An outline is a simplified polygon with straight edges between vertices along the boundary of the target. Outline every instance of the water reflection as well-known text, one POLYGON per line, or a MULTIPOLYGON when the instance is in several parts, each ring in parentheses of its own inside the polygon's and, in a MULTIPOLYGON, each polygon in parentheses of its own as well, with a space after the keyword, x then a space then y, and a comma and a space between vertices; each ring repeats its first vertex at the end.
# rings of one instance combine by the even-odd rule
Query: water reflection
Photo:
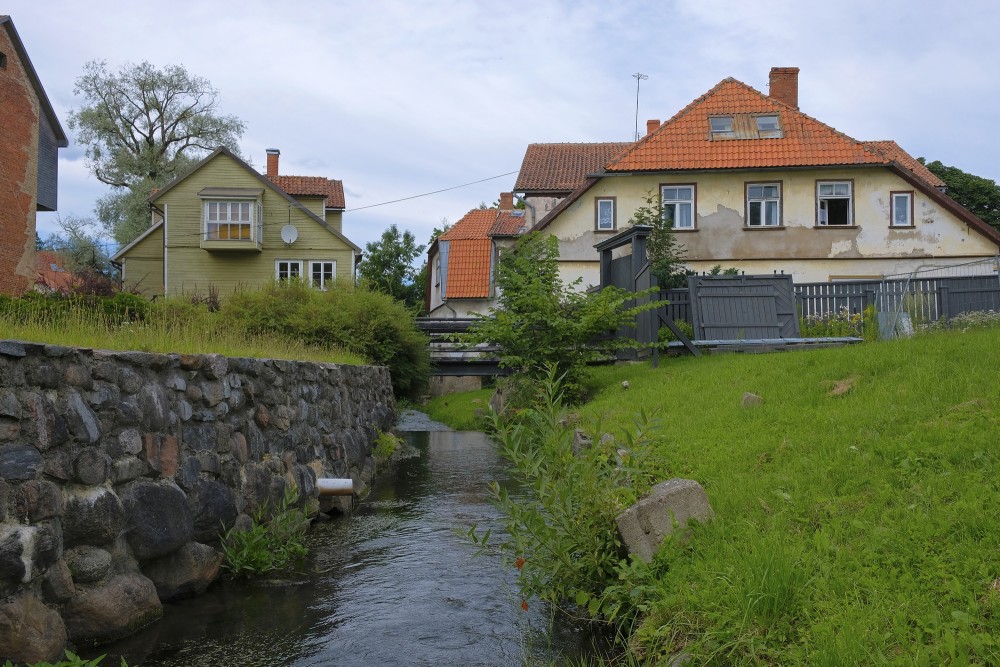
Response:
POLYGON ((463 534, 473 524, 498 531, 500 516, 489 500, 487 485, 492 479, 506 484, 506 467, 492 443, 480 432, 432 431, 405 434, 421 455, 398 463, 392 472, 379 477, 370 495, 351 516, 315 524, 310 534, 311 559, 307 573, 292 579, 220 584, 201 597, 166 606, 164 620, 138 635, 103 649, 115 665, 120 654, 132 665, 164 666, 199 665, 519 665, 578 651, 576 634, 557 633, 558 641, 550 639, 541 607, 521 611, 513 572, 500 567, 495 556, 479 556, 463 534))

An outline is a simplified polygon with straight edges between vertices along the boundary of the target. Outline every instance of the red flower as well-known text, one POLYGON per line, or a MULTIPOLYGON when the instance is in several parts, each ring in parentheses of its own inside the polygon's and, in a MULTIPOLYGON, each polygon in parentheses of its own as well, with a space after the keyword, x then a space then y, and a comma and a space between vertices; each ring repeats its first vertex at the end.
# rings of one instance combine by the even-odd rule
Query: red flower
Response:
POLYGON ((527 611, 528 611, 529 607, 526 601, 524 600, 522 600, 521 605, 522 610, 527 611))
POLYGON ((515 562, 516 566, 519 571, 522 570, 523 567, 526 561, 523 557, 518 557, 515 562))

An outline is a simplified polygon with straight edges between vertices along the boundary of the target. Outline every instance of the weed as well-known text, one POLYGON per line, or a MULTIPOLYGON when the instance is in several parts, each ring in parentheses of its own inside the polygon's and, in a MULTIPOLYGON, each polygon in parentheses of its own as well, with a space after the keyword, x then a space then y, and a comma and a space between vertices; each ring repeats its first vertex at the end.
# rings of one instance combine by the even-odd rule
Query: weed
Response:
POLYGON ((382 464, 386 462, 397 450, 403 441, 400 438, 389 432, 379 432, 375 441, 375 446, 372 453, 377 463, 382 464))
MULTIPOLYGON (((64 659, 56 663, 42 662, 32 663, 26 667, 98 667, 106 655, 102 655, 92 660, 86 660, 66 649, 64 659)), ((9 659, 4 663, 3 667, 15 667, 9 659)), ((120 667, 129 667, 123 658, 121 658, 120 667)))
POLYGON ((269 503, 258 509, 253 516, 253 526, 247 530, 230 529, 221 536, 225 558, 224 567, 235 577, 253 577, 283 568, 293 561, 306 556, 305 536, 308 526, 308 521, 304 513, 296 506, 299 499, 298 489, 291 485, 287 485, 281 502, 268 520, 269 503))

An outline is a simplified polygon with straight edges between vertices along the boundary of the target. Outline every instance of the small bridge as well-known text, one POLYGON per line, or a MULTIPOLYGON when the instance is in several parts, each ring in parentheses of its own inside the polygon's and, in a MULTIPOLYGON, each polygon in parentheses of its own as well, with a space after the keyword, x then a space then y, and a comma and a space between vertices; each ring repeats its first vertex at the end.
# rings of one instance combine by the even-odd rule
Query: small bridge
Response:
POLYGON ((452 334, 465 333, 476 320, 471 318, 451 319, 425 318, 417 318, 416 322, 419 329, 430 337, 429 347, 432 366, 432 376, 483 377, 506 375, 506 371, 499 366, 499 345, 478 345, 469 349, 451 340, 452 334))

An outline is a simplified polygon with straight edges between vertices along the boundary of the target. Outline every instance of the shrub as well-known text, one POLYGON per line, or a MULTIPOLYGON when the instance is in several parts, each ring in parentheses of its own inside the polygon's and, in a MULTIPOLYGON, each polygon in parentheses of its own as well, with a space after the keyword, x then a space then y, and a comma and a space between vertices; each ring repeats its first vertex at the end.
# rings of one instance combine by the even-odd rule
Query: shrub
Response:
MULTIPOLYGON (((562 385, 551 366, 539 387, 536 404, 518 413, 516 421, 492 415, 492 428, 504 457, 512 463, 512 476, 520 485, 516 496, 494 482, 490 486, 495 501, 506 518, 507 537, 497 547, 519 569, 518 584, 525 604, 536 597, 569 614, 628 623, 636 611, 625 595, 610 595, 625 566, 615 517, 651 487, 653 481, 667 473, 665 462, 653 458, 651 432, 656 423, 642 414, 637 418, 634 429, 614 438, 604 437, 599 424, 593 427, 589 444, 575 443, 575 431, 562 416, 562 385)), ((478 535, 474 526, 468 534, 482 549, 491 546, 489 533, 478 535)))
POLYGON ((289 563, 306 555, 305 537, 308 521, 304 513, 296 507, 299 494, 295 486, 287 485, 281 502, 269 520, 266 518, 270 507, 269 503, 257 510, 253 517, 253 526, 248 530, 229 529, 221 538, 225 557, 224 567, 235 577, 249 577, 263 574, 286 567, 289 563))
POLYGON ((387 366, 391 373, 394 392, 397 397, 417 397, 425 386, 430 372, 430 363, 427 337, 416 328, 413 314, 402 304, 385 295, 346 283, 337 283, 327 291, 315 290, 298 281, 274 282, 258 291, 239 292, 227 299, 222 310, 223 316, 254 333, 276 333, 294 338, 306 344, 338 347, 363 355, 370 363, 387 366))
MULTIPOLYGON (((663 325, 661 325, 658 332, 658 341, 661 343, 668 343, 678 340, 676 336, 671 329, 663 325)), ((694 339, 694 332, 693 325, 686 321, 682 320, 678 320, 674 322, 689 339, 694 339)))
POLYGON ((375 441, 375 445, 372 454, 377 463, 385 463, 397 450, 402 442, 400 438, 389 432, 379 432, 375 441))

